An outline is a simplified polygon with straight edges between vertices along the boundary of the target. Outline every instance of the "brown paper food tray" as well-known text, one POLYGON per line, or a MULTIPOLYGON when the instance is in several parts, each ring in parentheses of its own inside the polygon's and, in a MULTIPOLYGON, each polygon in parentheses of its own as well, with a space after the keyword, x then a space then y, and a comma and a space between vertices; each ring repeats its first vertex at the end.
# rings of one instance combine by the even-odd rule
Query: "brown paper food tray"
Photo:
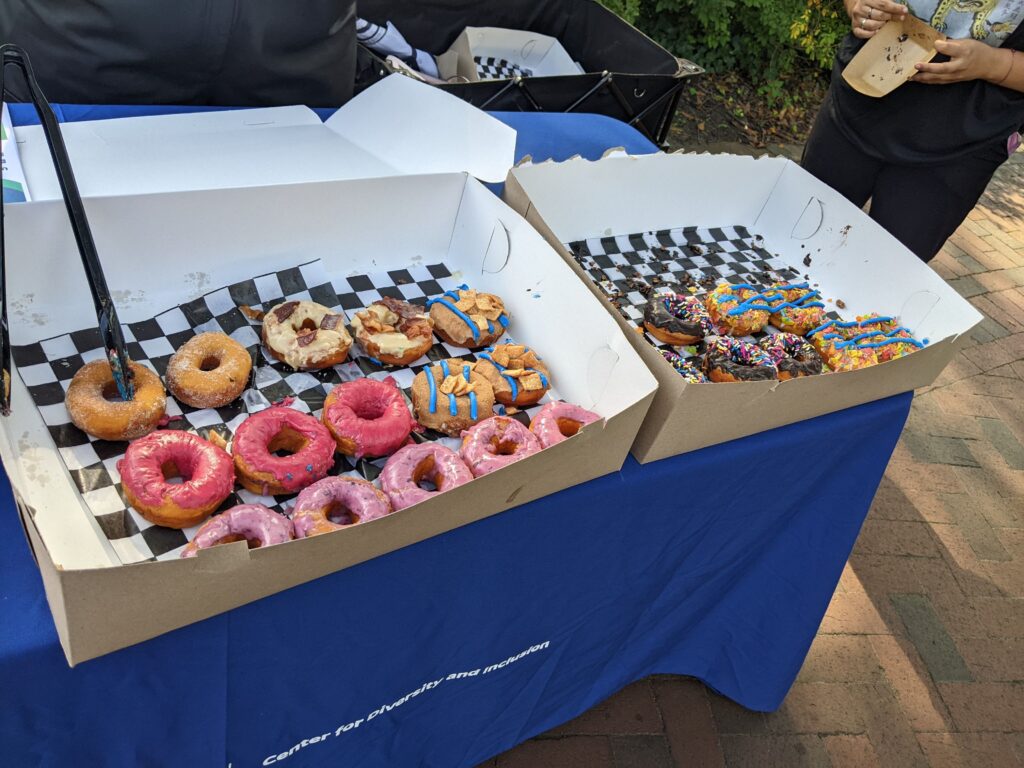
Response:
POLYGON ((929 61, 936 55, 935 40, 946 38, 931 26, 909 14, 903 21, 893 20, 885 24, 860 50, 843 70, 843 78, 849 85, 860 93, 873 97, 882 97, 899 87, 916 74, 915 64, 929 61), (899 41, 906 34, 906 41, 899 41))

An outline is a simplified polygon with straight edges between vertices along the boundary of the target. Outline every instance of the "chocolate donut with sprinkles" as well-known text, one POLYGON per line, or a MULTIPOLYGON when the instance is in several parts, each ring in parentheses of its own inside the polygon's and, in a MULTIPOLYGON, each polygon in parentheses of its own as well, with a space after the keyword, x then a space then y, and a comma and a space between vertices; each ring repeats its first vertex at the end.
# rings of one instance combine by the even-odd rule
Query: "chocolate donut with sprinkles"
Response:
POLYGON ((485 376, 475 370, 475 363, 457 359, 447 359, 430 366, 418 373, 413 381, 412 388, 413 409, 417 420, 422 426, 450 436, 456 436, 473 425, 493 415, 494 391, 485 376))
POLYGON ((661 342, 675 346, 691 345, 702 341, 705 336, 713 334, 714 330, 708 311, 701 300, 695 296, 672 294, 652 295, 645 306, 643 320, 644 328, 661 342))
POLYGON ((705 373, 712 382, 732 382, 774 380, 778 379, 778 370, 772 358, 756 344, 727 337, 713 337, 706 342, 706 346, 703 365, 705 373))
POLYGON ((509 321, 502 299, 496 295, 469 289, 467 285, 462 285, 456 290, 448 291, 441 296, 428 299, 429 315, 434 324, 434 332, 443 340, 452 345, 469 349, 479 349, 494 344, 504 333, 509 321))
POLYGON ((700 367, 691 360, 682 357, 676 353, 668 350, 660 350, 662 355, 685 380, 690 383, 705 383, 710 382, 708 378, 700 367))
POLYGON ((813 345, 800 336, 790 333, 779 333, 766 336, 758 341, 758 345, 771 357, 779 371, 778 378, 784 380, 820 374, 824 365, 821 357, 813 345))

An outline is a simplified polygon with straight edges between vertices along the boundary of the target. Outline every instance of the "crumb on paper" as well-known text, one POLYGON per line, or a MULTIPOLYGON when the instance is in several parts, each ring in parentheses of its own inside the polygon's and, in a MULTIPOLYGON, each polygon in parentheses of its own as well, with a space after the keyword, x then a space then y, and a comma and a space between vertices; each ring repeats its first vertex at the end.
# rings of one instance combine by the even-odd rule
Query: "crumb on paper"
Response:
POLYGON ((840 309, 844 309, 847 307, 846 306, 845 302, 840 299, 836 299, 835 303, 838 308, 840 309))
POLYGON ((260 322, 264 319, 265 313, 262 311, 253 307, 245 305, 240 305, 239 310, 249 319, 253 321, 260 322))
POLYGON ((810 255, 808 254, 807 253, 802 261, 805 267, 810 267, 812 263, 812 259, 810 255))

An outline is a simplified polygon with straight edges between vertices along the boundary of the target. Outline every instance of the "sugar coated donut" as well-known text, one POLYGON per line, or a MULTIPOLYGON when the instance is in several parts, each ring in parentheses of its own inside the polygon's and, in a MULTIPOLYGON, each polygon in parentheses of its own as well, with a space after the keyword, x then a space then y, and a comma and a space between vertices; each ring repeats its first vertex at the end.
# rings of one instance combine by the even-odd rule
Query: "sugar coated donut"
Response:
POLYGON ((491 345, 502 336, 509 322, 502 299, 495 295, 470 289, 462 284, 458 289, 428 300, 427 305, 438 336, 452 345, 472 349, 477 349, 491 345))
POLYGON ((365 378, 343 383, 333 388, 326 398, 321 419, 336 442, 338 451, 358 459, 364 456, 379 457, 391 454, 405 443, 416 424, 410 413, 404 397, 391 376, 381 381, 365 378))
POLYGON ((196 408, 218 408, 236 400, 246 388, 252 367, 251 355, 242 345, 222 332, 209 332, 194 336, 181 346, 170 359, 166 372, 167 389, 177 400, 196 408))
POLYGON ((722 382, 773 380, 778 379, 778 369, 770 356, 757 345, 728 337, 713 337, 707 341, 703 366, 706 374, 711 381, 722 382))
POLYGON ((823 371, 823 361, 814 346, 800 336, 789 333, 770 334, 758 341, 758 346, 770 355, 778 370, 778 379, 783 380, 819 374, 823 371))
POLYGON ((495 400, 504 405, 523 408, 536 404, 550 388, 550 373, 539 357, 534 351, 523 345, 502 344, 490 347, 477 354, 478 360, 474 369, 486 378, 493 388, 495 400))
POLYGON ((460 450, 460 455, 475 477, 480 477, 540 451, 542 447, 537 437, 526 427, 516 420, 508 417, 496 416, 479 423, 462 434, 463 440, 460 450))
POLYGON ((393 511, 386 495, 371 483, 357 478, 337 476, 323 478, 303 490, 299 495, 291 512, 296 538, 302 538, 322 534, 385 516, 393 511))
POLYGON ((79 429, 96 438, 112 441, 133 440, 154 430, 165 413, 166 393, 158 375, 146 366, 130 361, 128 364, 133 375, 134 397, 130 402, 120 398, 110 365, 106 359, 88 362, 74 374, 65 396, 65 404, 72 421, 79 429))
POLYGON ((493 412, 494 394, 491 385, 483 375, 475 370, 475 363, 454 359, 441 361, 428 367, 415 376, 412 386, 412 397, 414 412, 419 423, 428 428, 454 437, 471 426, 491 416, 493 412))
POLYGON ((769 322, 781 331, 801 336, 826 321, 825 305, 820 301, 820 291, 810 289, 809 284, 805 282, 796 284, 780 284, 774 285, 764 293, 771 310, 769 322))
POLYGON ((296 370, 311 370, 325 368, 345 362, 353 340, 345 327, 345 317, 317 303, 306 301, 290 301, 275 306, 264 317, 262 329, 263 342, 272 356, 296 370))
POLYGON ((255 504, 245 504, 236 506, 212 518, 202 525, 191 542, 187 544, 181 554, 182 558, 196 557, 198 550, 237 541, 247 541, 250 549, 271 546, 294 539, 292 523, 289 519, 261 505, 255 504))
POLYGON ((689 359, 685 359, 676 353, 668 350, 661 350, 661 353, 665 358, 682 377, 689 383, 707 383, 709 380, 702 370, 701 367, 689 359))
POLYGON ((693 296, 677 294, 651 295, 644 309, 644 328, 653 336, 664 343, 676 346, 690 345, 700 342, 706 335, 712 335, 714 331, 708 311, 701 300, 693 296))
POLYGON ((837 372, 850 371, 869 367, 878 364, 876 348, 859 343, 853 339, 859 335, 853 328, 855 323, 831 320, 808 332, 806 339, 813 345, 830 369, 837 372))
POLYGON ((325 476, 333 465, 335 442, 327 428, 311 416, 284 406, 273 406, 249 417, 241 423, 234 435, 231 448, 239 481, 248 491, 265 496, 281 495, 295 493, 325 476), (284 456, 274 455, 277 451, 287 452, 284 456))
POLYGON ((760 331, 768 324, 771 307, 765 303, 765 298, 754 285, 746 284, 732 284, 726 283, 718 286, 705 297, 705 303, 712 321, 720 328, 732 336, 746 336, 760 331))
POLYGON ((437 443, 424 443, 402 447, 388 460, 380 476, 381 485, 395 510, 401 510, 471 481, 474 475, 458 455, 449 449, 437 443), (420 486, 425 481, 431 483, 437 489, 432 491, 420 486))
POLYGON ((123 458, 116 464, 128 503, 150 522, 166 527, 180 529, 196 525, 218 508, 231 493, 234 485, 234 473, 230 456, 222 449, 193 433, 162 430, 145 436, 130 443, 123 458), (167 481, 179 476, 183 481, 178 485, 167 481))
POLYGON ((555 401, 544 405, 533 418, 530 425, 530 429, 537 437, 542 447, 547 448, 577 434, 582 426, 602 420, 599 415, 575 405, 561 401, 555 401))
POLYGON ((382 363, 390 365, 407 365, 426 354, 433 345, 433 322, 423 307, 390 297, 383 297, 380 301, 373 303, 366 309, 353 315, 351 323, 357 341, 367 355, 382 363))

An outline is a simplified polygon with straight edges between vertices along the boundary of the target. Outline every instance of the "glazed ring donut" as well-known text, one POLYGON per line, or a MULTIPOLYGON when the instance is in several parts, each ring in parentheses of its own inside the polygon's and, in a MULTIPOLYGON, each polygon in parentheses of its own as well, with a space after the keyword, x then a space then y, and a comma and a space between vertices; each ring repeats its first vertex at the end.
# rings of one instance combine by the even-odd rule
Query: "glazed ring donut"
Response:
POLYGON ((362 311, 355 314, 351 322, 357 342, 369 357, 379 363, 398 366, 408 365, 426 354, 433 345, 433 322, 422 307, 390 297, 384 297, 362 311))
POLYGON ((746 336, 760 331, 769 323, 770 308, 765 305, 765 298, 754 286, 747 284, 734 285, 726 283, 718 286, 705 297, 705 303, 712 321, 720 328, 732 336, 746 336))
POLYGON ((370 482, 352 477, 336 476, 323 478, 301 491, 290 513, 296 537, 301 538, 322 534, 386 516, 393 511, 387 496, 370 482))
POLYGON ((169 361, 166 373, 167 388, 176 399, 194 408, 219 408, 237 399, 246 388, 252 367, 251 355, 241 344, 223 333, 208 332, 194 336, 178 349, 169 361))
POLYGON ((495 400, 504 405, 524 408, 536 404, 550 389, 550 373, 537 354, 525 345, 500 344, 477 353, 478 361, 474 369, 486 378, 493 388, 495 400))
POLYGON ((772 359, 778 369, 778 380, 783 380, 820 374, 823 369, 823 361, 814 346, 800 336, 789 333, 779 333, 767 336, 759 340, 758 344, 772 359))
POLYGON ((389 455, 406 443, 416 423, 412 417, 403 395, 390 376, 382 381, 365 378, 339 384, 331 390, 324 403, 322 420, 337 444, 337 451, 358 459, 364 456, 377 457, 389 455))
POLYGON ((414 413, 418 422, 425 427, 450 436, 456 436, 473 425, 493 415, 494 396, 492 387, 486 378, 475 370, 475 363, 450 358, 429 366, 416 375, 412 385, 412 398, 414 413))
POLYGON ((548 448, 577 434, 582 426, 602 420, 599 415, 575 405, 561 401, 555 401, 544 405, 531 421, 530 430, 537 436, 542 448, 548 448))
POLYGON ((285 406, 274 406, 251 416, 241 423, 234 435, 231 448, 239 482, 249 491, 266 497, 295 493, 328 474, 334 462, 335 443, 328 430, 313 417, 285 406), (274 455, 278 451, 288 452, 285 456, 274 455))
POLYGON ((509 322, 502 299, 493 294, 479 292, 462 285, 456 290, 447 292, 440 297, 428 299, 427 303, 435 328, 435 332, 441 339, 455 346, 476 349, 492 345, 503 335, 509 322))
POLYGON ((217 509, 232 492, 234 485, 234 473, 230 456, 222 449, 190 432, 161 430, 143 437, 130 443, 123 458, 117 464, 126 499, 146 520, 165 527, 181 529, 196 525, 217 509), (168 483, 168 478, 181 477, 181 484, 168 483))
POLYGON ((463 440, 460 450, 460 455, 475 477, 480 477, 543 450, 539 440, 530 430, 515 419, 502 416, 496 416, 478 423, 462 434, 463 440))
POLYGON ((772 286, 765 294, 772 309, 769 322, 781 331, 802 336, 812 329, 827 321, 825 306, 820 299, 820 291, 810 289, 807 282, 798 284, 782 284, 772 286))
POLYGON ((704 372, 712 382, 728 382, 774 380, 778 379, 778 369, 770 356, 756 344, 746 342, 728 337, 715 337, 707 341, 704 360, 704 372))
POLYGON ((695 344, 703 340, 705 336, 713 335, 714 331, 708 311, 700 299, 693 296, 676 294, 652 295, 644 308, 644 328, 661 342, 675 346, 682 346, 695 344))
POLYGON ((859 329, 853 330, 856 323, 831 320, 810 331, 806 338, 813 345, 830 369, 837 372, 857 370, 878 364, 876 348, 860 344, 852 339, 859 334, 859 329))
POLYGON ((108 361, 102 359, 87 363, 74 374, 65 397, 65 404, 72 421, 79 429, 96 438, 111 441, 133 440, 153 431, 165 414, 166 393, 158 375, 146 366, 129 361, 134 381, 134 399, 130 401, 121 400, 108 361))
POLYGON ((246 504, 236 506, 210 519, 200 527, 192 541, 187 544, 181 554, 182 558, 196 557, 198 550, 222 544, 246 540, 250 548, 268 547, 294 539, 292 523, 289 519, 259 504, 246 504))
POLYGON ((709 380, 700 367, 690 359, 685 359, 674 352, 667 350, 661 350, 662 354, 665 358, 682 377, 689 383, 707 383, 709 380))
POLYGON ((290 301, 275 306, 264 316, 262 328, 263 342, 272 356, 296 370, 313 370, 326 368, 346 361, 352 340, 345 326, 344 315, 334 313, 326 307, 309 301, 290 301))
POLYGON ((423 443, 403 447, 388 460, 380 476, 381 487, 389 499, 394 510, 401 510, 421 502, 473 480, 473 474, 458 455, 449 449, 437 443, 423 443), (422 488, 420 484, 425 481, 432 483, 437 489, 433 491, 422 488))

